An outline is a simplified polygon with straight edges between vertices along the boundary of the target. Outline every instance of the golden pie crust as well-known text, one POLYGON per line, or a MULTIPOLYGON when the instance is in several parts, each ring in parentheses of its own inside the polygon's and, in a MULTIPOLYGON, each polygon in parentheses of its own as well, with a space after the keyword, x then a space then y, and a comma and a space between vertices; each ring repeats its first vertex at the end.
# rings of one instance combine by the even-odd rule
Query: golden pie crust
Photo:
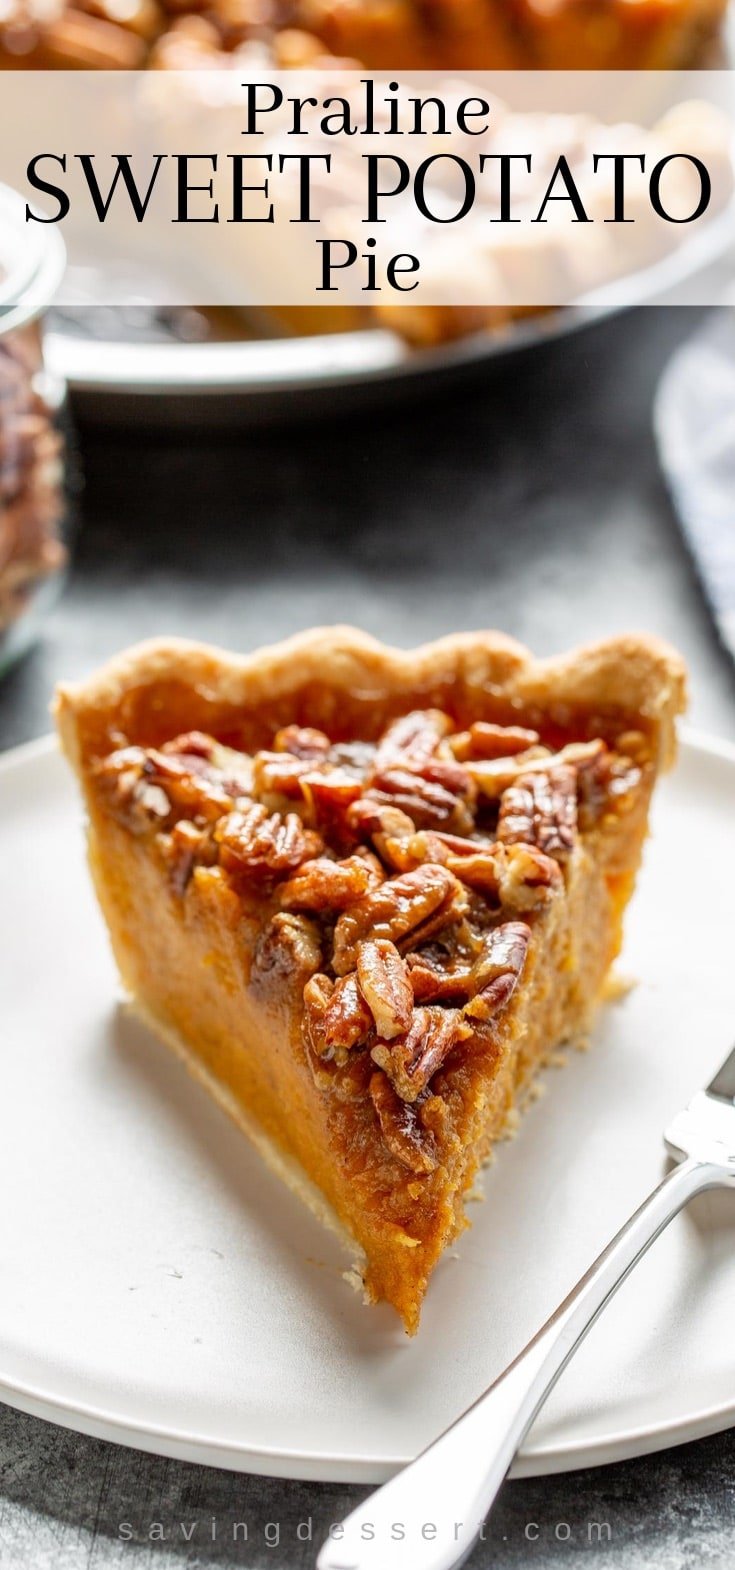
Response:
POLYGON ((497 1140, 508 1130, 538 1068, 561 1043, 585 1033, 620 945, 622 916, 638 869, 655 777, 674 760, 676 718, 684 706, 686 673, 675 651, 651 638, 628 635, 544 661, 498 633, 458 634, 404 653, 348 628, 324 628, 242 658, 184 641, 154 641, 123 654, 82 685, 61 687, 55 712, 64 750, 80 780, 88 811, 91 869, 124 985, 150 1026, 178 1052, 290 1185, 350 1242, 367 1299, 391 1302, 413 1334, 430 1273, 465 1223, 464 1199, 497 1140), (440 912, 408 932, 405 913, 421 887, 440 912), (282 812, 261 783, 275 772, 291 795, 282 812), (337 1036, 326 1028, 350 993, 337 1036), (303 761, 310 746, 326 748, 318 766, 303 761), (312 897, 323 880, 336 894, 312 897))

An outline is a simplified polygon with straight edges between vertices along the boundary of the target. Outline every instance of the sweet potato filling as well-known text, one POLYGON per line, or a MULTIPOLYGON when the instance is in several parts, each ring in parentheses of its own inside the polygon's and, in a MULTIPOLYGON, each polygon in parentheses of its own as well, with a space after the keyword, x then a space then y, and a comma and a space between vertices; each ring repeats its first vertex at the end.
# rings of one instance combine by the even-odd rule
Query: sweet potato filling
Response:
POLYGON ((622 912, 639 858, 655 769, 650 736, 636 729, 603 739, 576 721, 573 732, 538 715, 475 719, 429 705, 351 725, 352 732, 291 721, 250 747, 226 725, 165 736, 166 704, 132 744, 121 726, 94 751, 86 766, 93 869, 124 980, 158 1028, 185 1045, 234 1110, 307 1175, 364 1252, 366 1294, 393 1303, 413 1333, 430 1270, 464 1223, 462 1199, 496 1139, 506 1130, 517 1095, 558 1042, 583 1030, 619 944, 622 912))

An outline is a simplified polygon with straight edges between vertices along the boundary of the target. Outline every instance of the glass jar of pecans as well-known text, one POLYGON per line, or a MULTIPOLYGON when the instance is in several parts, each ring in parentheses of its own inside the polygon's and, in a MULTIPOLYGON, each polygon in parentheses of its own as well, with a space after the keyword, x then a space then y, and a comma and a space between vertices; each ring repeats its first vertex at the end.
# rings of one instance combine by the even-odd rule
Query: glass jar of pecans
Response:
POLYGON ((42 317, 61 279, 65 258, 63 242, 54 228, 25 222, 25 205, 15 193, 0 185, 0 674, 35 639, 42 617, 59 589, 66 561, 65 441, 62 429, 65 406, 65 387, 44 365, 42 317))

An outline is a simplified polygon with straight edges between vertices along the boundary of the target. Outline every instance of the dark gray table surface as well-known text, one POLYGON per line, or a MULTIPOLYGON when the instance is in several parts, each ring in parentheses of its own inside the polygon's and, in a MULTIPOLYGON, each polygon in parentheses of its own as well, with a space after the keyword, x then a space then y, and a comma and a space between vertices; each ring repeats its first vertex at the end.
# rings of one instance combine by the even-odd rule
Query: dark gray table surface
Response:
MULTIPOLYGON (((86 484, 80 503, 82 523, 71 580, 40 645, 0 686, 0 747, 43 734, 54 680, 80 674, 132 639, 160 633, 187 634, 244 649, 317 622, 350 621, 403 645, 462 627, 499 626, 544 652, 626 628, 647 628, 671 638, 688 658, 692 677, 692 719, 700 727, 735 737, 735 676, 714 635, 666 497, 651 436, 650 407, 660 369, 697 319, 680 309, 639 312, 482 373, 427 400, 225 438, 80 432, 86 484)), ((296 1527, 312 1518, 313 1545, 362 1490, 244 1477, 164 1460, 88 1439, 0 1407, 0 1565, 176 1570, 226 1564, 307 1570, 316 1552, 296 1527), (232 1544, 235 1521, 247 1522, 249 1541, 232 1544)), ((507 1484, 471 1567, 559 1566, 578 1560, 596 1566, 662 1570, 735 1564, 735 1439, 732 1432, 651 1457, 591 1471, 507 1484)))

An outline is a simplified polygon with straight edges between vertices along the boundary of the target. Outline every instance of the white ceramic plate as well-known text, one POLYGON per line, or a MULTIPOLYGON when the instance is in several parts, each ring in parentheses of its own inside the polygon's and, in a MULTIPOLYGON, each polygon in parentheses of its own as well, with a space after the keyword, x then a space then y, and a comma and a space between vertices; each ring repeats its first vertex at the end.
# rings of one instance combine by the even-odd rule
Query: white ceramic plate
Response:
MULTIPOLYGON (((409 1343, 388 1308, 365 1309, 340 1276, 345 1263, 337 1245, 264 1167, 239 1133, 159 1044, 120 1010, 112 961, 84 868, 81 811, 65 766, 48 743, 7 756, 0 769, 0 1258, 0 1397, 15 1406, 90 1433, 161 1453, 243 1470, 307 1478, 378 1480, 409 1459, 481 1391, 544 1318, 665 1168, 660 1128, 729 1051, 735 1028, 735 814, 735 747, 691 739, 675 774, 661 787, 643 876, 630 916, 623 970, 640 980, 599 1022, 590 1051, 546 1075, 546 1091, 486 1177, 486 1203, 474 1207, 474 1225, 435 1273, 418 1338, 409 1343)), ((528 1438, 515 1472, 536 1473, 613 1460, 722 1429, 735 1418, 735 1200, 724 1194, 704 1196, 676 1221, 630 1278, 568 1369, 528 1438)))

